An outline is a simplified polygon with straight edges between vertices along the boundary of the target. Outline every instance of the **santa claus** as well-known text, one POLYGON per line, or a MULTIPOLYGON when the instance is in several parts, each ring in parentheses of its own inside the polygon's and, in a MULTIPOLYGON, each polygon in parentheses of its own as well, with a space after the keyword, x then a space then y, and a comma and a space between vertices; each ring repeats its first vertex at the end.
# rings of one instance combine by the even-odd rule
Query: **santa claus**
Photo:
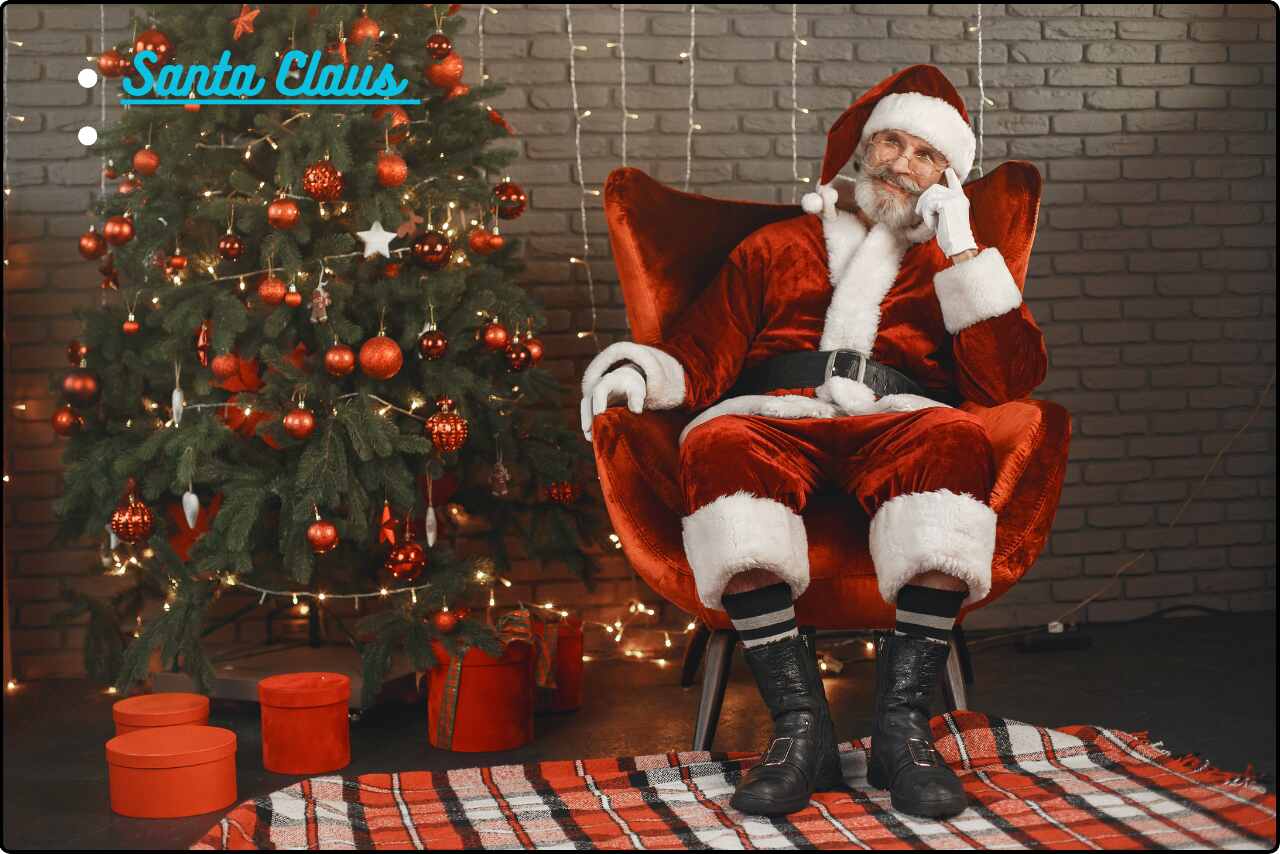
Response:
POLYGON ((920 816, 951 816, 965 809, 964 789, 934 747, 928 720, 933 692, 948 655, 951 631, 961 606, 984 598, 990 589, 997 516, 988 503, 995 476, 992 447, 980 421, 954 405, 964 398, 990 407, 1028 394, 1043 380, 1048 362, 1043 338, 999 249, 978 244, 972 235, 970 203, 960 183, 973 167, 976 144, 962 99, 938 68, 915 65, 892 75, 857 100, 830 129, 819 187, 801 200, 806 215, 764 226, 738 244, 715 279, 686 311, 674 333, 654 346, 617 341, 592 360, 583 377, 582 428, 589 441, 592 417, 615 402, 642 409, 683 409, 697 413, 680 435, 681 482, 687 508, 682 524, 684 549, 704 604, 728 612, 774 722, 774 738, 759 763, 739 783, 731 804, 746 813, 783 814, 805 807, 814 791, 842 784, 832 720, 811 652, 798 634, 792 604, 809 582, 808 549, 801 513, 815 488, 831 482, 856 500, 871 519, 869 545, 882 597, 896 606, 896 629, 881 638, 868 780, 890 792, 894 808, 920 816))

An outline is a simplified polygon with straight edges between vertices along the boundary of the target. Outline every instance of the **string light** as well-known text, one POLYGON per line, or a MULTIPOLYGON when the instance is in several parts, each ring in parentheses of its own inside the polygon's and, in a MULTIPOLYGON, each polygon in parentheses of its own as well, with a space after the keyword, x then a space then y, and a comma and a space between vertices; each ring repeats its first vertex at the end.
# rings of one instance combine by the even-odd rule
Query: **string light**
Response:
POLYGON ((798 171, 798 147, 797 124, 798 97, 797 90, 798 68, 797 62, 798 56, 798 48, 801 43, 798 31, 798 4, 791 4, 791 15, 792 42, 791 51, 791 94, 792 108, 790 118, 791 148, 791 156, 793 179, 791 195, 792 204, 796 202, 799 188, 800 178, 798 171))
POLYGON ((627 78, 625 44, 625 18, 626 4, 619 4, 619 38, 617 44, 619 58, 620 78, 621 132, 621 165, 625 168, 627 164, 627 129, 628 122, 631 117, 627 108, 627 78))
POLYGON ((564 9, 565 13, 567 36, 570 48, 569 55, 569 65, 572 107, 575 119, 574 135, 575 147, 575 158, 580 194, 579 202, 580 222, 582 233, 582 260, 574 257, 569 258, 571 264, 580 263, 584 268, 590 303, 591 319, 591 329, 577 332, 577 338, 592 337, 598 353, 600 348, 596 332, 597 320, 597 311, 591 266, 583 259, 590 258, 590 246, 586 203, 588 195, 583 168, 581 140, 582 120, 590 111, 584 114, 580 111, 577 82, 576 65, 576 47, 574 43, 572 11, 572 4, 565 4, 564 9))
POLYGON ((696 16, 696 4, 690 4, 689 48, 687 52, 682 54, 682 58, 687 58, 689 63, 688 114, 688 127, 686 137, 686 167, 683 190, 688 191, 691 178, 692 152, 692 137, 695 129, 694 112, 695 82, 695 54, 696 16))
MULTIPOLYGON (((983 66, 982 5, 977 3, 977 75, 979 91, 978 120, 978 156, 977 160, 979 176, 984 175, 983 159, 984 141, 984 112, 988 100, 985 94, 985 88, 983 66)), ((961 176, 962 181, 967 176, 961 176)))

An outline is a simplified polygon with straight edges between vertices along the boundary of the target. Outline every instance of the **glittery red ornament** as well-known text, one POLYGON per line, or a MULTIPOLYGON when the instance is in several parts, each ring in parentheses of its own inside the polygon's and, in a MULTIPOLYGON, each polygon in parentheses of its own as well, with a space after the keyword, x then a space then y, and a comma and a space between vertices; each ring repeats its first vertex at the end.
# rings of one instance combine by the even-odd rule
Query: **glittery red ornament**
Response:
POLYGON ((305 192, 317 201, 328 202, 334 201, 340 198, 344 184, 343 177, 340 171, 328 160, 322 160, 308 166, 304 171, 302 184, 305 192))
POLYGON ((453 401, 446 397, 440 397, 437 402, 441 409, 428 418, 424 428, 431 437, 433 444, 442 451, 447 452, 458 451, 465 443, 469 434, 469 425, 465 418, 452 410, 453 401))
POLYGON ((78 365, 87 355, 89 351, 88 346, 74 339, 67 344, 66 353, 69 362, 74 366, 78 365))
POLYGON ((106 78, 119 78, 125 73, 129 66, 128 60, 115 49, 108 49, 99 55, 97 62, 98 71, 106 78))
POLYGON ((508 330, 499 322, 493 319, 481 329, 480 336, 485 346, 491 350, 503 350, 509 342, 510 338, 508 330))
POLYGON ((138 150, 135 154, 132 161, 134 171, 144 176, 150 176, 155 174, 160 165, 160 159, 157 153, 148 147, 138 150))
POLYGON ((300 217, 300 209, 294 200, 282 196, 273 200, 267 207, 267 217, 269 225, 279 230, 290 230, 298 224, 300 217))
POLYGON ((51 419, 52 428, 58 436, 67 437, 78 433, 83 427, 83 419, 69 406, 62 406, 55 411, 51 419))
POLYGON ((96 375, 85 369, 74 369, 63 378, 62 389, 65 397, 71 404, 79 406, 87 406, 95 403, 100 393, 100 388, 96 375))
POLYGON ((525 210, 528 199, 524 190, 517 183, 510 181, 503 181, 494 187, 494 194, 498 216, 508 220, 518 218, 525 210))
POLYGON ((441 611, 433 615, 432 622, 436 630, 442 634, 451 634, 457 627, 459 620, 458 616, 452 611, 441 611))
POLYGON ((397 581, 410 582, 416 579, 425 567, 427 562, 426 552, 422 545, 414 540, 411 522, 406 518, 403 541, 391 549, 384 563, 387 572, 397 581))
POLYGON ((127 216, 112 216, 105 223, 103 229, 103 236, 107 242, 114 246, 120 246, 132 240, 135 232, 132 220, 127 216))
POLYGON ((424 75, 431 84, 437 88, 447 91, 451 90, 461 82, 464 69, 464 63, 461 55, 451 51, 442 59, 436 63, 427 65, 424 70, 424 75))
POLYGON ((142 184, 131 172, 117 187, 118 194, 129 195, 141 188, 142 184))
POLYGON ((531 354, 532 363, 536 365, 542 358, 544 350, 542 341, 534 337, 525 339, 524 344, 531 354))
POLYGON ((402 185, 408 177, 408 165, 401 156, 393 152, 384 151, 379 153, 376 168, 376 176, 379 184, 386 188, 392 188, 402 185))
POLYGON ((490 253, 489 244, 490 233, 486 228, 478 226, 471 229, 468 233, 468 245, 472 252, 481 255, 487 255, 490 253))
POLYGON ((279 305, 284 301, 287 291, 285 283, 279 278, 271 274, 265 274, 258 284, 258 294, 265 305, 279 305))
POLYGON ((79 238, 78 249, 83 258, 87 260, 96 260, 104 256, 108 250, 107 242, 102 235, 97 233, 92 225, 89 230, 79 238))
POLYGON ((315 417, 313 413, 299 406, 286 414, 282 420, 285 431, 292 437, 296 439, 304 439, 311 435, 316 425, 315 417))
POLYGON ((558 481, 550 484, 545 487, 545 494, 551 500, 563 504, 570 504, 578 499, 580 492, 579 487, 574 483, 570 481, 558 481))
POLYGON ((186 268, 187 264, 187 258, 178 251, 174 251, 176 252, 167 259, 167 266, 174 271, 180 271, 186 268))
POLYGON ((154 516, 151 510, 136 497, 134 484, 131 479, 126 497, 112 514, 110 525, 111 529, 120 540, 131 544, 144 541, 150 537, 154 526, 154 516))
POLYGON ((504 350, 509 370, 514 372, 523 371, 532 365, 532 357, 528 348, 521 341, 513 340, 504 350))
POLYGON ((152 67, 166 64, 173 59, 173 49, 171 41, 163 32, 155 29, 149 29, 137 35, 133 50, 135 56, 145 50, 152 50, 158 58, 155 64, 148 64, 152 67))
MULTIPOLYGON (((371 117, 381 126, 383 117, 389 118, 387 134, 385 139, 392 144, 398 144, 403 142, 408 138, 410 131, 410 117, 403 107, 396 105, 384 105, 374 110, 371 117)), ((379 139, 377 143, 381 144, 385 140, 379 139)))
POLYGON ((140 325, 133 313, 129 313, 128 317, 122 324, 122 330, 125 335, 134 335, 140 331, 140 325))
POLYGON ((420 336, 418 344, 421 356, 432 360, 441 358, 446 353, 449 342, 447 336, 437 328, 425 332, 420 336))
POLYGON ((382 276, 386 279, 393 279, 400 275, 401 265, 399 262, 389 262, 384 265, 382 269, 382 276))
POLYGON ((411 246, 411 252, 416 261, 432 270, 438 269, 448 262, 452 251, 451 245, 447 237, 441 232, 430 230, 420 235, 411 246))
POLYGON ((317 520, 309 525, 306 535, 309 543, 316 554, 322 554, 334 549, 340 540, 336 526, 331 522, 324 520, 317 520))
POLYGON ((345 376, 353 372, 356 362, 356 357, 352 348, 343 344, 336 344, 326 350, 323 361, 326 371, 331 375, 337 377, 345 376))
POLYGON ((381 27, 375 20, 364 14, 350 26, 350 41, 358 46, 369 40, 377 41, 380 37, 381 27))
POLYGON ((366 341, 362 346, 359 353, 359 361, 362 371, 369 377, 380 380, 386 380, 395 376, 403 365, 403 354, 395 340, 381 334, 366 341))
POLYGON ((440 61, 446 58, 453 49, 453 44, 450 38, 443 32, 438 31, 427 39, 425 46, 428 54, 436 61, 440 61))
POLYGON ((245 248, 243 240, 237 235, 231 232, 226 232, 219 241, 218 246, 219 253, 224 259, 233 261, 238 259, 243 255, 245 248))
POLYGON ((222 353, 213 358, 209 367, 214 377, 221 381, 227 380, 239 373, 239 357, 233 353, 222 353))

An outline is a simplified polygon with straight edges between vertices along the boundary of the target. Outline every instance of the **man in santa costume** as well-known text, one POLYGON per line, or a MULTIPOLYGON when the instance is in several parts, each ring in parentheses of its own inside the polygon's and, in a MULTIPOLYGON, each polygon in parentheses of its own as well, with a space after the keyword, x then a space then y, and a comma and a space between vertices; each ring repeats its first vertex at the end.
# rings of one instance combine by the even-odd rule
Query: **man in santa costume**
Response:
POLYGON ((613 403, 632 409, 681 409, 698 413, 680 435, 684 547, 703 604, 728 612, 774 722, 774 738, 760 761, 739 783, 731 804, 744 812, 772 815, 803 809, 814 791, 841 786, 840 762, 831 717, 811 651, 797 632, 793 603, 809 583, 808 548, 801 512, 820 482, 835 482, 871 517, 869 544, 882 598, 896 606, 896 630, 881 637, 868 781, 890 792, 894 808, 920 816, 951 816, 965 809, 964 789, 933 746, 929 708, 959 609, 989 594, 997 517, 988 503, 995 476, 993 451, 982 423, 954 405, 964 398, 989 407, 1027 395, 1042 381, 1048 364, 1043 338, 999 249, 976 243, 960 177, 969 175, 977 148, 963 101, 943 73, 931 66, 912 66, 892 75, 857 100, 830 129, 820 185, 801 201, 806 215, 764 226, 738 244, 717 276, 684 313, 674 333, 656 346, 614 342, 594 358, 583 377, 582 428, 590 440, 591 418, 613 403))

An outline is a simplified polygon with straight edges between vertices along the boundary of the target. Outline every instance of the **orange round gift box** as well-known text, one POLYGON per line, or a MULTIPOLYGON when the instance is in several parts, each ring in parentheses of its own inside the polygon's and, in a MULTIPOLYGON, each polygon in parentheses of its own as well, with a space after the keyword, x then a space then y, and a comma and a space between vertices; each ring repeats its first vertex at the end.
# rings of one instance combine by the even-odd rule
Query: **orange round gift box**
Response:
POLYGON ((235 760, 236 738, 234 732, 223 728, 193 725, 146 728, 112 738, 106 743, 111 809, 120 815, 136 818, 174 818, 198 815, 225 809, 235 802, 237 793, 235 760))
POLYGON ((533 736, 533 680, 531 648, 528 644, 517 641, 506 644, 503 655, 496 659, 476 647, 468 650, 463 659, 451 745, 440 744, 439 722, 452 659, 447 649, 437 642, 433 646, 437 663, 431 674, 428 704, 429 740, 432 746, 459 752, 484 752, 514 749, 531 741, 533 736))
POLYGON ((269 771, 294 775, 309 775, 329 772, 343 768, 350 763, 350 740, 348 707, 351 691, 350 678, 344 674, 320 672, 303 672, 271 676, 260 681, 258 687, 262 727, 263 765, 269 771))
POLYGON ((208 725, 210 702, 208 697, 200 694, 174 692, 164 693, 144 694, 120 700, 113 705, 113 716, 116 727, 116 736, 147 728, 180 725, 208 725))

